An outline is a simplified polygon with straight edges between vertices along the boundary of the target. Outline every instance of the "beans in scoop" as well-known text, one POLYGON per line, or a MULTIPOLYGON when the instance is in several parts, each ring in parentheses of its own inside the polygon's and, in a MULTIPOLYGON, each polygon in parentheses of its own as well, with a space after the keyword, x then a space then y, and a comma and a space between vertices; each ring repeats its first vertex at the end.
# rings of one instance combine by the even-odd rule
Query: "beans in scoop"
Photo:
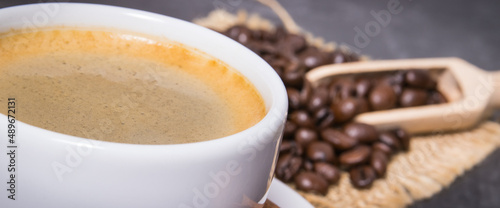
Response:
POLYGON ((342 77, 342 79, 331 80, 313 88, 305 79, 305 73, 318 66, 329 64, 336 64, 359 61, 359 55, 339 50, 328 52, 309 44, 303 36, 289 33, 283 28, 278 28, 272 32, 264 30, 252 30, 243 25, 237 25, 220 32, 249 48, 269 63, 281 78, 286 86, 289 102, 289 111, 280 148, 280 154, 275 171, 276 177, 285 182, 294 183, 299 190, 323 195, 327 194, 328 187, 337 183, 343 170, 349 174, 352 186, 360 189, 369 188, 376 179, 384 178, 391 157, 400 152, 410 150, 410 135, 402 128, 380 131, 371 125, 354 122, 353 118, 357 115, 365 112, 423 105, 445 103, 446 99, 436 90, 436 82, 427 71, 418 69, 393 72, 375 76, 368 75, 342 77))

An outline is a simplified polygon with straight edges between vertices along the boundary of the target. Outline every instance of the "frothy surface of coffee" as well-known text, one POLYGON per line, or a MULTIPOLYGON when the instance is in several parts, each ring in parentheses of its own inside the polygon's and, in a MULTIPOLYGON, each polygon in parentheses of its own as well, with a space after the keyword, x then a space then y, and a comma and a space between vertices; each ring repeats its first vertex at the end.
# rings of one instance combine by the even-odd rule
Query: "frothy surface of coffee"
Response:
POLYGON ((89 30, 59 29, 47 29, 30 33, 9 32, 0 36, 0 103, 6 103, 9 97, 15 97, 17 101, 16 114, 18 120, 46 129, 70 135, 114 142, 144 144, 168 144, 204 141, 230 135, 250 127, 262 119, 266 113, 262 98, 251 84, 238 73, 221 62, 180 44, 126 32, 89 30))

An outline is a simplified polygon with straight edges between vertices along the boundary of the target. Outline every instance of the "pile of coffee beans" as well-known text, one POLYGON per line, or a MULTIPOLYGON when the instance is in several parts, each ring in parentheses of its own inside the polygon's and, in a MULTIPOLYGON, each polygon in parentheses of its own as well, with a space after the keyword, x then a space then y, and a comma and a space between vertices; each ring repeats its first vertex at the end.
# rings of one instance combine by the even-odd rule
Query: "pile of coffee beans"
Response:
POLYGON ((436 83, 427 71, 421 70, 400 71, 376 75, 349 76, 325 82, 314 88, 305 79, 305 72, 321 65, 359 61, 358 55, 341 51, 326 52, 314 46, 308 44, 303 36, 287 33, 285 29, 279 28, 272 32, 261 30, 252 30, 242 25, 235 25, 222 33, 248 47, 269 63, 282 79, 286 87, 289 101, 289 111, 275 174, 278 178, 286 182, 294 182, 298 189, 323 195, 327 193, 329 185, 336 184, 342 171, 349 172, 351 183, 358 188, 368 188, 378 178, 384 177, 390 158, 399 151, 407 151, 410 147, 410 136, 402 128, 388 131, 379 131, 370 125, 353 122, 352 119, 358 114, 371 111, 447 102, 435 89, 436 83))

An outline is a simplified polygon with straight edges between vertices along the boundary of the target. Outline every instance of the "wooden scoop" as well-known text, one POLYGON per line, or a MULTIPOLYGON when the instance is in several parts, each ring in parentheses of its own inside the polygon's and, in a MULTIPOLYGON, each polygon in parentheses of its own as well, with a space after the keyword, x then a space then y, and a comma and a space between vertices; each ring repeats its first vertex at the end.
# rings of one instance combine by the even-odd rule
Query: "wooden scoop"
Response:
POLYGON ((444 131, 453 131, 472 127, 487 116, 491 115, 494 109, 500 107, 500 90, 496 90, 500 87, 500 72, 487 72, 459 58, 431 58, 427 59, 387 60, 358 62, 323 66, 315 68, 306 74, 306 78, 314 87, 323 81, 334 78, 340 78, 346 75, 402 70, 417 69, 430 70, 431 74, 438 81, 437 90, 443 94, 448 102, 443 104, 430 105, 369 112, 360 114, 353 119, 356 121, 371 124, 380 129, 387 129, 399 126, 412 133, 438 133, 444 131))

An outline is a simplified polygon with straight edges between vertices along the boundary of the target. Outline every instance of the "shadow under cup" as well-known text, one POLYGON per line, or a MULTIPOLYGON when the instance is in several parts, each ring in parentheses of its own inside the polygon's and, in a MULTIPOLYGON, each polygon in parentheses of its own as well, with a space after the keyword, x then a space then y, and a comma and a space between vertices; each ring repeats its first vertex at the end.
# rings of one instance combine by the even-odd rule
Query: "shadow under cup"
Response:
MULTIPOLYGON (((255 54, 238 43, 215 32, 184 21, 152 13, 130 9, 101 5, 66 3, 49 3, 13 7, 0 10, 0 33, 6 32, 12 29, 20 29, 29 31, 44 27, 58 26, 111 28, 141 33, 166 38, 200 50, 226 63, 238 71, 251 82, 262 96, 266 106, 267 114, 259 123, 241 132, 222 138, 204 142, 170 145, 140 145, 105 142, 75 137, 45 130, 20 122, 16 122, 15 143, 9 143, 8 127, 9 121, 7 116, 0 114, 0 168, 0 187, 8 187, 0 191, 0 207, 184 207, 244 207, 244 203, 249 201, 258 202, 264 199, 272 179, 287 110, 287 100, 285 88, 279 77, 267 63, 255 54)), ((8 104, 1 103, 6 113, 8 104)))

